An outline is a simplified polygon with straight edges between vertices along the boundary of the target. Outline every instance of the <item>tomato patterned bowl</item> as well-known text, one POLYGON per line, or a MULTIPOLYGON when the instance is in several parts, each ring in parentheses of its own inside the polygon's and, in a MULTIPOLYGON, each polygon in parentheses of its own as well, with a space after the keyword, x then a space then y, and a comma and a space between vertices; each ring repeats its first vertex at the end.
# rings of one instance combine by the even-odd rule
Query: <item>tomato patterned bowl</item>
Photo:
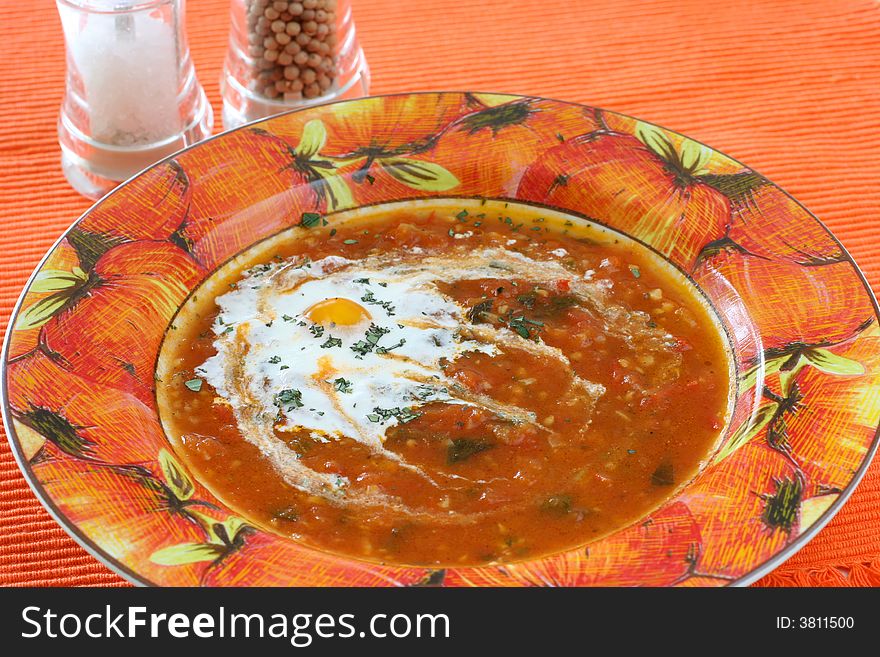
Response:
POLYGON ((876 302, 853 260, 824 226, 786 193, 737 161, 677 133, 609 111, 539 98, 474 93, 421 93, 347 101, 294 112, 225 133, 164 160, 117 189, 83 215, 45 256, 22 294, 7 335, 2 362, 4 422, 16 459, 35 492, 58 521, 90 552, 134 583, 158 585, 570 585, 713 586, 750 583, 792 554, 829 520, 853 490, 876 449, 880 407, 880 332, 876 302), (723 440, 699 475, 647 518, 578 549, 513 564, 441 569, 374 564, 325 553, 254 527, 213 495, 172 455, 157 412, 153 379, 160 346, 172 319, 192 290, 232 256, 311 217, 369 205, 428 198, 483 198, 515 201, 560 210, 625 233, 660 254, 692 280, 713 306, 729 338, 737 372, 735 404, 723 440))

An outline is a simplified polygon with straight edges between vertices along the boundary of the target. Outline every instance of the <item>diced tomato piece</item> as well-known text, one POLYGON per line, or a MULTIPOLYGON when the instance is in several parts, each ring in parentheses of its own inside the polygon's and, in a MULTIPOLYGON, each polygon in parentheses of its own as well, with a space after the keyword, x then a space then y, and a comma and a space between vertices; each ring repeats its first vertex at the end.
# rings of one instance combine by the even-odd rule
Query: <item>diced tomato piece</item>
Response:
POLYGON ((679 352, 684 352, 692 350, 692 346, 686 341, 680 338, 675 338, 675 345, 673 346, 673 350, 679 352))

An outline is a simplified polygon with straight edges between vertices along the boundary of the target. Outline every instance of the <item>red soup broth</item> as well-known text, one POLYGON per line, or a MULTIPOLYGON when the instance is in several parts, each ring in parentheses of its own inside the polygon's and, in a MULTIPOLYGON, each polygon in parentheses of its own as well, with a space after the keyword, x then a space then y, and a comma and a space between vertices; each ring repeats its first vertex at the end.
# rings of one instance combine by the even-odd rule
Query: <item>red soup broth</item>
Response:
POLYGON ((694 477, 718 443, 730 413, 732 367, 726 339, 706 301, 687 279, 647 248, 602 226, 539 208, 491 201, 456 200, 403 203, 340 213, 290 229, 243 252, 210 277, 188 300, 168 330, 157 368, 157 396, 163 423, 174 451, 197 478, 234 511, 256 526, 326 551, 377 562, 416 565, 471 565, 518 561, 578 547, 645 517, 694 477), (314 441, 308 433, 273 430, 277 440, 303 464, 319 472, 342 472, 353 494, 361 489, 380 492, 394 504, 360 504, 357 495, 322 496, 290 484, 258 447, 244 438, 231 405, 198 376, 198 367, 216 353, 217 296, 236 286, 247 269, 294 258, 338 256, 355 261, 384 254, 406 258, 473 252, 491 248, 510 250, 534 260, 559 262, 569 274, 549 283, 499 269, 496 276, 436 283, 439 291, 466 310, 460 330, 503 329, 507 337, 498 354, 468 352, 442 366, 457 390, 521 410, 534 420, 520 423, 504 420, 484 408, 441 402, 421 405, 385 431, 384 456, 349 435, 314 441), (605 301, 652 332, 621 335, 603 331, 602 308, 576 292, 575 282, 587 280, 605 287, 605 301), (570 384, 575 377, 602 386, 604 393, 591 399, 570 384), (535 345, 560 350, 566 364, 543 355, 535 345), (416 466, 426 477, 416 476, 404 464, 416 466))

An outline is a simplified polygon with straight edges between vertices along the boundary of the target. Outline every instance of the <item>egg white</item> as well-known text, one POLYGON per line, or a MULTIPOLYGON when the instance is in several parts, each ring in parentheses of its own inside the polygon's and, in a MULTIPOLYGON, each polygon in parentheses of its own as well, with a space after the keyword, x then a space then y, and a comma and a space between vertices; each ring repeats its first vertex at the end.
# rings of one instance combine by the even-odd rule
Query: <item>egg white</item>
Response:
MULTIPOLYGON (((351 483, 338 475, 316 472, 303 465, 275 432, 307 431, 314 441, 351 438, 392 459, 401 460, 383 447, 388 428, 417 417, 421 406, 436 402, 474 405, 514 422, 539 425, 533 413, 469 392, 445 375, 442 366, 471 351, 494 356, 507 343, 571 366, 563 352, 537 341, 525 340, 508 329, 487 325, 471 326, 466 308, 441 292, 436 283, 489 278, 521 278, 545 285, 573 275, 557 261, 539 261, 502 248, 470 252, 463 247, 443 256, 421 256, 400 260, 387 256, 354 261, 332 255, 317 261, 295 259, 253 267, 231 291, 217 298, 219 313, 214 325, 216 354, 196 370, 233 409, 242 435, 260 448, 291 485, 314 494, 336 497, 351 483), (318 302, 335 298, 347 299, 361 305, 372 317, 356 325, 315 324, 307 313, 318 302)), ((575 291, 600 305, 606 288, 587 280, 573 281, 575 291)), ((595 401, 604 393, 604 387, 573 375, 573 381, 595 401)), ((615 330, 614 314, 609 314, 609 330, 615 330)))

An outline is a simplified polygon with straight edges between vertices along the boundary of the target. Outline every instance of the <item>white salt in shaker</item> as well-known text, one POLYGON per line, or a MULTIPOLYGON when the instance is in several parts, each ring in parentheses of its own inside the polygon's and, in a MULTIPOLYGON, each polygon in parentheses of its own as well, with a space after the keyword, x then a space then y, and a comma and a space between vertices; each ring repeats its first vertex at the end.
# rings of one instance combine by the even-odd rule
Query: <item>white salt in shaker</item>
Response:
POLYGON ((213 112, 194 73, 184 26, 185 0, 56 0, 66 42, 67 66, 67 84, 58 127, 64 173, 71 185, 86 197, 98 198, 149 165, 210 135, 213 125, 213 112))

